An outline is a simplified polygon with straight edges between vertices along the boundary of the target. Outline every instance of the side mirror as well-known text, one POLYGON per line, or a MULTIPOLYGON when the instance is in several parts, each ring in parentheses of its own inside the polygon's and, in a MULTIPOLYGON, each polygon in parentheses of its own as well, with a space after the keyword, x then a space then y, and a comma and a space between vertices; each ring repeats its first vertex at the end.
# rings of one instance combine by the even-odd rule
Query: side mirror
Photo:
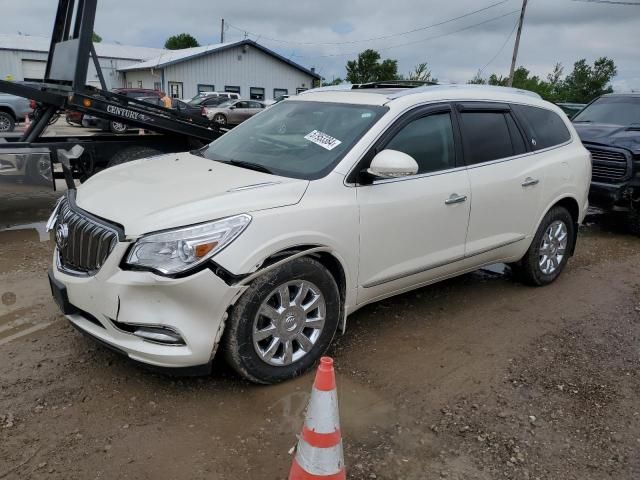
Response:
POLYGON ((236 107, 237 106, 233 105, 228 108, 231 110, 236 109, 236 107))
POLYGON ((367 173, 376 178, 383 178, 383 179, 404 177, 405 176, 415 175, 419 169, 417 162, 409 155, 399 151, 389 149, 385 149, 374 156, 369 168, 367 169, 367 173))

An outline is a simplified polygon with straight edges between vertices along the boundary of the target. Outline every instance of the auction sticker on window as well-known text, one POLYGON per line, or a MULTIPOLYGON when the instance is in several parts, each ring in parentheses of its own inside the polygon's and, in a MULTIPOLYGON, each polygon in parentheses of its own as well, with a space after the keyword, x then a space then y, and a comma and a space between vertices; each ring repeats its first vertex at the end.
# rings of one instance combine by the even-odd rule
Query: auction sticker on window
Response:
POLYGON ((323 148, 330 151, 338 146, 343 142, 327 134, 317 130, 312 131, 303 138, 318 145, 323 148))

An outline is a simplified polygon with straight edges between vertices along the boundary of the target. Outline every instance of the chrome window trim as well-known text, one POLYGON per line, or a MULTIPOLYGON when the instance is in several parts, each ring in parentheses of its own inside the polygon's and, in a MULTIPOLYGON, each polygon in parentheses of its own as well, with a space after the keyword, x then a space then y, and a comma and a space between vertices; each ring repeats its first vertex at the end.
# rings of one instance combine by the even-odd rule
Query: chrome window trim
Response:
MULTIPOLYGON (((542 149, 523 153, 521 154, 471 165, 466 165, 445 170, 442 170, 393 179, 377 180, 370 184, 364 185, 353 182, 347 182, 347 178, 354 172, 357 166, 368 153, 370 150, 399 118, 414 109, 431 105, 436 106, 440 104, 448 104, 453 109, 453 103, 463 101, 461 100, 446 99, 448 100, 429 101, 413 105, 404 109, 388 122, 386 126, 367 146, 364 151, 353 164, 343 178, 343 184, 347 187, 364 187, 386 183, 416 179, 442 174, 451 173, 464 169, 472 169, 514 160, 528 156, 544 153, 557 149, 562 148, 575 143, 575 139, 573 129, 568 127, 570 138, 566 142, 542 149)), ((520 102, 492 101, 494 103, 503 103, 509 105, 513 104, 541 108, 557 114, 554 110, 547 108, 520 102)), ((487 100, 470 100, 470 102, 487 102, 487 100)), ((525 142, 529 142, 532 140, 525 137, 525 142)))

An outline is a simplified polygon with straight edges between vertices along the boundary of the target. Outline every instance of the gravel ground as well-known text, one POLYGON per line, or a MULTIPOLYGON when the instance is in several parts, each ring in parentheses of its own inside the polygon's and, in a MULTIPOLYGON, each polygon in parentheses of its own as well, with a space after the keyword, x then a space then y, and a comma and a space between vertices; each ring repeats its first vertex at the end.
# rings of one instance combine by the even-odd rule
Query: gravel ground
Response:
MULTIPOLYGON (((582 229, 577 253, 560 279, 550 287, 533 289, 519 284, 502 268, 484 270, 368 306, 351 317, 346 334, 337 340, 329 353, 335 357, 346 462, 350 479, 640 479, 640 272, 640 240, 612 225, 592 223, 582 229)), ((243 383, 219 361, 211 377, 179 379, 155 374, 100 347, 70 327, 50 299, 46 279, 52 246, 29 224, 43 220, 55 196, 43 196, 23 208, 0 211, 0 479, 239 479, 285 479, 292 459, 287 453, 300 430, 313 374, 279 385, 267 387, 243 383)))

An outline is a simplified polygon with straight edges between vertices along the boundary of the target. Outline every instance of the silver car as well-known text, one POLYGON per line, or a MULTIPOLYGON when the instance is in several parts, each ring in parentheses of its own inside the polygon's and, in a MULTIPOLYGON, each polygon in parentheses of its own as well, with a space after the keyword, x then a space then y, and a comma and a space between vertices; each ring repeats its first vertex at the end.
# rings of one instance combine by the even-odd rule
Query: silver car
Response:
POLYGON ((265 109, 265 105, 261 102, 253 100, 232 100, 213 107, 205 107, 204 112, 207 118, 220 126, 237 125, 241 123, 257 113, 265 109))

